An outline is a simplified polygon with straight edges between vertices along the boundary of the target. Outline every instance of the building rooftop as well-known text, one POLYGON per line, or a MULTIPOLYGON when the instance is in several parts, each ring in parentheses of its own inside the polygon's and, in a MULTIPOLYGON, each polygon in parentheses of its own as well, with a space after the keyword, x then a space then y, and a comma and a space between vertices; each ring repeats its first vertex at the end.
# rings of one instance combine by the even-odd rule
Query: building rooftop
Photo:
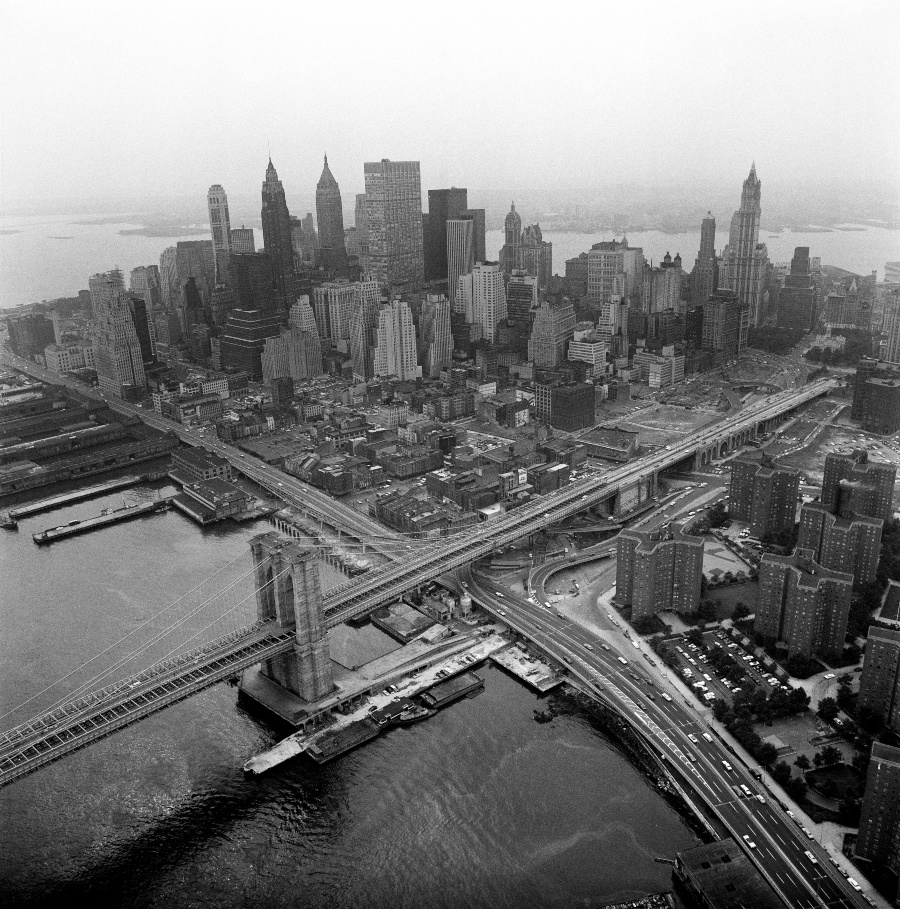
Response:
POLYGON ((704 899, 704 905, 712 909, 746 909, 749 905, 756 909, 781 909, 783 904, 759 872, 733 840, 725 839, 678 853, 678 867, 689 880, 694 889, 699 891, 704 899))

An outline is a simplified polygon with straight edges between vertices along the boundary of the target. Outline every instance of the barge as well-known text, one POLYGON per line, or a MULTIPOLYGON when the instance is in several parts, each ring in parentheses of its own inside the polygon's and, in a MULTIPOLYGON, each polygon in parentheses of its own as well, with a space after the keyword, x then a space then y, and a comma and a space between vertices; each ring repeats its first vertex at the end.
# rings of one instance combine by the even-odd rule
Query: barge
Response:
POLYGON ((429 708, 438 709, 448 705, 464 697, 471 697, 478 693, 484 687, 484 679, 473 672, 466 672, 460 675, 455 676, 432 687, 421 695, 421 699, 424 705, 429 708))
POLYGON ((143 515, 163 512, 167 510, 172 502, 170 497, 149 502, 126 506, 116 509, 104 509, 99 516, 82 520, 75 520, 63 525, 34 533, 32 538, 37 545, 47 545, 62 539, 133 519, 143 515))

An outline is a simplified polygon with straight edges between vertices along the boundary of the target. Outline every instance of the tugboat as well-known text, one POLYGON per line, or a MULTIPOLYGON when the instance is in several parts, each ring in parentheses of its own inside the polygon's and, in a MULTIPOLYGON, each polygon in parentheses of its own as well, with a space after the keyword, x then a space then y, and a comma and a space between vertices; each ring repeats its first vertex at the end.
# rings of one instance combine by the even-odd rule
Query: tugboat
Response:
POLYGON ((393 721, 396 725, 411 725, 434 715, 438 711, 420 706, 412 705, 397 716, 393 721))

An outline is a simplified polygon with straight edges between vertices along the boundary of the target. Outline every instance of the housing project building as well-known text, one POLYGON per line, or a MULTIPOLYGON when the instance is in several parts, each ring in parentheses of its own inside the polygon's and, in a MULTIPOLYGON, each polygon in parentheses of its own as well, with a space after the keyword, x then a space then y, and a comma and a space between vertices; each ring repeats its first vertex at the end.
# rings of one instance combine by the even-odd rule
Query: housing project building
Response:
POLYGON ((693 614, 699 605, 704 545, 703 538, 687 534, 679 527, 667 527, 657 531, 625 530, 619 534, 617 545, 617 601, 632 608, 632 621, 652 616, 661 611, 673 610, 682 614, 693 614))
POLYGON ((777 465, 773 460, 765 456, 744 455, 732 461, 729 506, 730 516, 736 520, 748 522, 750 533, 758 538, 792 529, 795 521, 800 474, 796 468, 777 465))

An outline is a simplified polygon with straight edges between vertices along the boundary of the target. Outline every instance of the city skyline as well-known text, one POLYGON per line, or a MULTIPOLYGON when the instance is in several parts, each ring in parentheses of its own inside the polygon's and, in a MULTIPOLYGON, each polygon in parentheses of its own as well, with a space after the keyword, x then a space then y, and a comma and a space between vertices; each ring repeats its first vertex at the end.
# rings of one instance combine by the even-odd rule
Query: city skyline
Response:
MULTIPOLYGON (((566 62, 544 72, 537 88, 492 50, 492 36, 502 33, 510 47, 521 46, 530 36, 528 28, 478 8, 478 35, 468 34, 466 16, 407 18, 401 22, 405 50, 382 68, 378 102, 373 104, 360 92, 354 64, 386 26, 347 31, 334 59, 334 48, 312 43, 302 65, 306 101, 301 108, 270 88, 293 78, 293 55, 276 52, 291 40, 293 21, 288 7, 276 8, 284 26, 277 36, 254 36, 227 16, 220 17, 218 40, 206 48, 192 39, 202 31, 210 5, 179 10, 179 28, 169 32, 165 49, 150 45, 161 65, 151 81, 125 64, 130 35, 152 25, 161 12, 133 8, 131 22, 60 9, 51 29, 23 4, 3 3, 3 84, 17 89, 0 93, 4 121, 2 207, 40 198, 191 194, 196 186, 209 186, 209 162, 219 161, 215 178, 227 189, 242 183, 269 149, 289 178, 286 192, 316 185, 324 150, 347 198, 362 188, 355 162, 369 159, 373 148, 390 158, 430 161, 422 185, 455 185, 464 173, 470 188, 525 185, 587 187, 618 182, 654 184, 708 182, 723 185, 752 158, 766 162, 767 188, 789 185, 801 174, 815 182, 868 178, 899 186, 900 135, 889 112, 900 96, 900 79, 890 61, 890 4, 869 2, 865 16, 838 4, 807 4, 786 18, 774 4, 763 4, 752 19, 714 4, 694 4, 665 29, 643 28, 643 50, 634 61, 627 49, 606 48, 604 69, 617 77, 616 88, 603 89, 576 63, 597 28, 630 32, 665 15, 662 3, 649 8, 643 21, 624 9, 563 14, 545 23, 541 56, 566 62), (409 71, 425 72, 427 37, 437 27, 461 48, 457 57, 479 65, 459 68, 452 81, 433 75, 410 81, 409 71), (569 128, 537 131, 530 115, 536 96, 569 128), (254 61, 254 77, 221 69, 223 51, 254 61), (150 118, 158 124, 156 141, 136 146, 131 135, 150 118), (207 63, 224 77, 213 95, 197 76, 207 63), (120 128, 98 135, 91 126, 100 114, 117 116, 120 128), (733 68, 728 50, 737 27, 742 35, 742 66, 733 68), (449 129, 466 129, 466 143, 436 142, 449 129), (714 110, 709 128, 696 130, 691 113, 714 110), (832 62, 859 53, 864 66, 835 66, 832 62), (740 96, 741 103, 727 108, 710 98, 740 96), (32 116, 37 95, 41 94, 41 117, 32 116), (327 72, 328 90, 314 91, 327 72), (116 80, 105 74, 121 60, 116 80), (65 135, 64 154, 59 154, 58 135, 65 135)), ((305 34, 329 33, 337 24, 333 13, 315 9, 303 21, 305 34)))

